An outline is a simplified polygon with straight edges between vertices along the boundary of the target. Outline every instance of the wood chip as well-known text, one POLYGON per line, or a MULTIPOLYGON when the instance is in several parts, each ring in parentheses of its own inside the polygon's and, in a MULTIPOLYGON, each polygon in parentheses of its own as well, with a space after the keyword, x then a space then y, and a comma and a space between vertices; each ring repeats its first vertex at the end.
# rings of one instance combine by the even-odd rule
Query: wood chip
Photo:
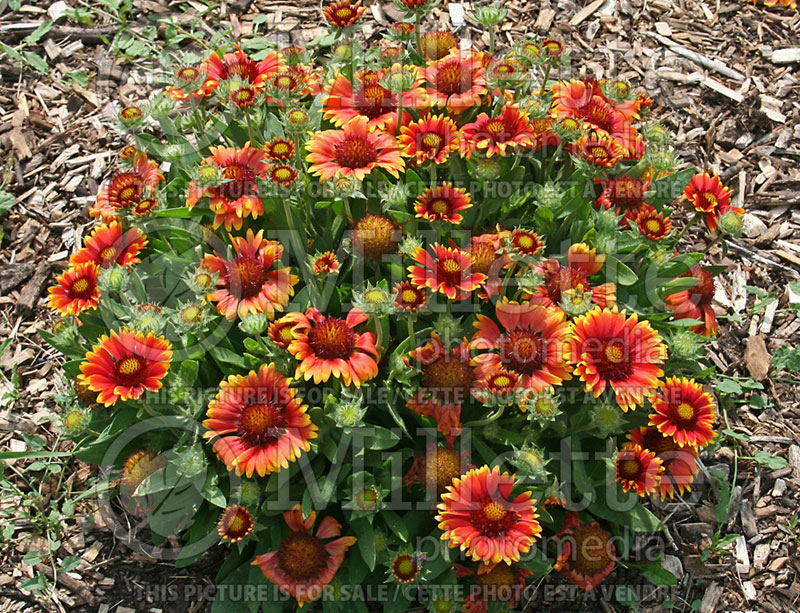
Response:
POLYGON ((573 16, 569 23, 572 27, 577 26, 599 9, 607 0, 595 0, 586 6, 573 16))

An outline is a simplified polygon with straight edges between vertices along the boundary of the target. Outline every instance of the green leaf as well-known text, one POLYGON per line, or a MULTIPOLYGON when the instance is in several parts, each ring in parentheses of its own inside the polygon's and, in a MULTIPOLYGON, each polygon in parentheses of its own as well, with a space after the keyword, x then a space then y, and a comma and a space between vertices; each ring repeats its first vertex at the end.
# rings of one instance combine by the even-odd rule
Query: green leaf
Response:
POLYGON ((61 567, 59 568, 59 572, 68 572, 75 569, 80 563, 82 558, 75 556, 67 556, 63 561, 61 567))
POLYGON ((247 361, 240 355, 228 348, 217 345, 211 348, 210 352, 217 361, 235 366, 242 369, 248 369, 247 361))
POLYGON ((15 202, 15 197, 10 193, 4 190, 0 190, 0 218, 4 215, 14 206, 15 202))
POLYGON ((371 572, 375 569, 377 554, 375 544, 374 530, 372 524, 365 518, 360 518, 350 523, 354 533, 358 540, 357 542, 362 558, 371 572))
POLYGON ((607 255, 604 268, 606 274, 609 279, 620 285, 625 286, 633 285, 638 281, 638 277, 634 271, 614 256, 607 255))
POLYGON ((784 468, 790 465, 786 459, 780 456, 776 456, 762 450, 754 451, 753 457, 755 461, 773 470, 784 468))
POLYGON ((408 527, 401 517, 393 511, 388 510, 384 510, 381 515, 389 528, 406 544, 409 540, 408 527))
POLYGON ((49 72, 50 68, 48 64, 42 57, 35 53, 30 51, 24 51, 23 54, 26 63, 36 70, 42 73, 46 74, 49 72))
POLYGON ((721 393, 738 395, 743 393, 743 389, 739 383, 733 379, 721 378, 716 382, 715 387, 715 391, 721 393))
POLYGON ((79 345, 62 342, 59 337, 46 330, 40 329, 37 331, 43 340, 66 356, 74 358, 84 358, 86 353, 79 345))
POLYGON ((52 27, 53 23, 51 20, 44 20, 33 32, 23 39, 23 42, 30 44, 34 44, 38 42, 45 35, 49 32, 52 27))
POLYGON ((646 197, 646 202, 658 209, 680 197, 694 174, 697 172, 695 168, 688 168, 670 175, 666 177, 653 181, 646 197))
POLYGON ((677 584, 677 580, 676 576, 664 568, 659 561, 654 561, 649 564, 642 571, 643 576, 651 583, 656 586, 673 586, 677 584))

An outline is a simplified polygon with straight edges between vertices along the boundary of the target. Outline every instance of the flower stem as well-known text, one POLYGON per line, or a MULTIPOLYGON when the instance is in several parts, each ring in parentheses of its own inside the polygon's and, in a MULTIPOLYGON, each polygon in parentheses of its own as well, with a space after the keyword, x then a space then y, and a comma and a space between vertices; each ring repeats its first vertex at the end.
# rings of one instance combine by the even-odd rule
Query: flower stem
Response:
POLYGON ((247 119, 247 123, 250 145, 254 147, 257 145, 255 145, 254 130, 250 111, 245 113, 247 119))
POLYGON ((495 28, 493 25, 489 30, 490 39, 489 46, 489 54, 492 55, 494 54, 495 44, 495 28))
POLYGON ((416 349, 416 343, 414 323, 414 319, 415 319, 414 315, 409 315, 407 318, 408 331, 409 337, 409 345, 412 351, 416 349))
POLYGON ((505 408, 504 406, 500 406, 495 412, 491 414, 486 418, 482 420, 477 420, 469 422, 463 424, 462 428, 472 427, 483 426, 487 425, 496 421, 503 415, 505 408))
POLYGON ((696 213, 692 219, 687 223, 681 231, 676 238, 676 243, 679 243, 681 239, 685 236, 689 229, 700 217, 700 213, 696 213))
POLYGON ((416 42, 416 46, 419 54, 424 60, 424 56, 421 44, 421 13, 417 11, 416 16, 415 30, 416 42))
POLYGON ((552 63, 548 63, 541 86, 539 93, 539 97, 543 97, 549 75, 552 67, 552 63))

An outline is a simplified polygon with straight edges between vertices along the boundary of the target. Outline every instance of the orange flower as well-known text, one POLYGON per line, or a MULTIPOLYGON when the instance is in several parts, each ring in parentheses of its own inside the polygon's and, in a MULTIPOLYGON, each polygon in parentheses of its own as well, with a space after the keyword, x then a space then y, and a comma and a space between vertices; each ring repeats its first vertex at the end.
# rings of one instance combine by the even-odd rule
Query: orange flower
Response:
POLYGON ((297 391, 291 387, 292 379, 286 378, 271 365, 261 365, 258 371, 251 371, 246 375, 231 375, 221 383, 215 398, 209 402, 203 425, 207 430, 202 437, 213 440, 214 451, 229 470, 233 470, 238 475, 244 474, 249 478, 255 473, 262 477, 286 468, 302 454, 310 449, 310 440, 317 437, 317 428, 312 422, 302 401, 296 397, 297 391))
POLYGON ((628 436, 632 442, 653 453, 661 460, 664 468, 658 490, 662 500, 668 496, 673 499, 676 486, 682 494, 691 490, 691 485, 694 479, 694 475, 699 472, 697 465, 698 452, 696 448, 690 446, 680 447, 671 436, 665 436, 655 428, 646 427, 632 429, 628 436))
POLYGON ((139 152, 134 155, 129 171, 116 174, 99 190, 95 204, 88 209, 91 217, 100 219, 105 223, 111 222, 123 211, 129 211, 135 208, 141 200, 154 194, 156 187, 164 180, 164 176, 159 172, 156 162, 149 160, 146 154, 139 152))
POLYGON ((651 400, 655 413, 650 416, 650 425, 654 426, 665 436, 671 436, 679 446, 703 447, 709 444, 716 435, 713 429, 716 414, 714 401, 710 394, 703 392, 703 387, 692 379, 673 377, 666 379, 665 384, 651 400))
POLYGON ((457 224, 464 220, 459 211, 469 209, 472 205, 469 194, 462 188, 453 187, 452 183, 445 182, 441 185, 429 188, 418 197, 414 204, 417 217, 424 218, 430 221, 442 221, 457 224))
POLYGON ((637 226, 642 235, 651 240, 658 241, 666 237, 672 231, 672 226, 669 215, 665 217, 663 212, 659 212, 649 205, 644 205, 636 218, 637 226))
POLYGON ((251 515, 245 507, 238 505, 233 505, 226 508, 222 514, 218 523, 218 533, 223 540, 232 543, 236 543, 245 539, 252 531, 254 526, 251 515))
POLYGON ((295 150, 295 146, 292 140, 276 137, 270 142, 265 144, 263 148, 265 155, 270 159, 277 162, 285 162, 291 159, 295 150))
POLYGON ((335 254, 331 251, 327 251, 324 253, 320 254, 314 259, 313 266, 314 270, 317 275, 328 274, 337 274, 339 271, 339 262, 335 254))
POLYGON ((602 191, 595 203, 595 207, 609 210, 613 209, 617 215, 621 215, 620 224, 621 228, 627 228, 630 222, 634 221, 645 206, 644 196, 649 187, 649 183, 632 177, 623 176, 598 182, 602 185, 602 191))
POLYGON ((405 363, 422 374, 423 386, 417 394, 407 401, 407 407, 416 413, 434 420, 440 432, 450 441, 461 432, 460 416, 462 404, 467 401, 475 380, 475 374, 470 365, 469 351, 466 341, 455 347, 447 349, 436 332, 432 332, 430 342, 411 351, 404 359, 405 363))
POLYGON ((494 403, 499 403, 510 404, 517 398, 516 393, 519 388, 521 377, 516 371, 508 370, 501 366, 488 371, 476 384, 473 390, 473 396, 480 402, 485 404, 494 403))
POLYGON ((528 303, 500 302, 496 304, 496 317, 502 326, 503 330, 487 316, 478 314, 474 325, 477 330, 470 343, 470 348, 479 352, 472 360, 480 377, 484 377, 503 367, 519 375, 521 387, 539 393, 566 380, 571 379, 570 366, 567 360, 569 355, 570 326, 563 311, 556 308, 548 308, 528 303))
POLYGON ((295 183, 298 176, 297 170, 287 165, 279 165, 272 168, 269 173, 269 178, 272 183, 284 187, 288 187, 295 183))
POLYGON ((510 241, 514 251, 521 255, 529 257, 536 255, 542 250, 543 245, 541 237, 535 233, 521 228, 517 228, 511 232, 510 241))
POLYGON ((74 264, 55 280, 57 284, 48 289, 49 295, 48 306, 62 315, 77 315, 86 310, 95 308, 98 304, 100 299, 100 292, 97 285, 99 268, 94 262, 74 264))
POLYGON ((91 351, 87 352, 84 360, 80 365, 81 374, 77 378, 94 392, 98 392, 97 401, 107 406, 112 406, 119 400, 125 401, 140 398, 145 390, 156 391, 162 386, 162 380, 168 372, 173 351, 170 343, 164 338, 151 333, 146 336, 125 327, 118 332, 113 330, 107 335, 102 335, 91 351))
POLYGON ((587 131, 576 142, 574 148, 575 152, 582 156, 585 161, 592 165, 602 168, 611 168, 625 156, 625 151, 619 141, 603 132, 595 131, 587 131))
POLYGON ((394 302, 395 306, 406 311, 415 312, 424 307, 427 301, 427 298, 424 290, 413 286, 409 281, 405 281, 398 283, 395 287, 395 291, 397 296, 394 302))
POLYGON ((553 95, 551 114, 555 117, 563 118, 567 117, 580 118, 582 110, 589 105, 594 95, 601 93, 599 87, 595 90, 596 81, 585 81, 571 80, 570 82, 562 81, 555 83, 551 88, 553 95))
POLYGON ((354 25, 367 9, 361 6, 362 2, 358 0, 354 3, 350 0, 336 0, 329 3, 324 10, 324 15, 327 21, 333 26, 337 28, 346 28, 354 25))
POLYGON ((298 312, 292 312, 284 315, 270 324, 268 330, 268 337, 278 346, 287 349, 290 345, 297 335, 294 330, 294 327, 303 320, 303 314, 298 312))
POLYGON ((684 191, 684 196, 691 202, 698 213, 704 214, 706 224, 711 231, 716 231, 718 218, 727 211, 732 211, 739 215, 745 213, 742 208, 731 205, 731 192, 722 183, 718 176, 705 173, 694 175, 684 191))
POLYGON ((417 165, 432 159, 437 164, 442 164, 448 160, 450 153, 456 151, 460 144, 460 133, 455 123, 448 117, 432 115, 410 123, 401 127, 401 133, 397 140, 402 148, 402 155, 411 158, 417 165))
POLYGON ((219 87, 220 83, 234 80, 256 89, 262 89, 270 77, 278 71, 282 64, 281 57, 276 51, 269 52, 263 60, 257 62, 249 58, 238 46, 235 51, 225 54, 221 57, 216 53, 212 53, 205 62, 204 67, 207 73, 202 89, 208 96, 219 87))
POLYGON ((140 262, 138 255, 148 242, 145 236, 135 227, 123 232, 121 223, 114 221, 109 224, 96 227, 90 236, 84 238, 84 247, 70 257, 70 262, 72 266, 89 262, 93 262, 102 268, 108 268, 114 264, 122 266, 130 266, 140 262))
POLYGON ((465 250, 471 258, 472 271, 488 275, 478 293, 480 298, 485 299, 501 294, 504 281, 500 278, 501 271, 510 265, 511 261, 504 245, 504 240, 509 235, 508 231, 499 231, 495 233, 485 233, 471 238, 470 243, 465 250))
POLYGON ((540 267, 539 271, 544 277, 544 284, 536 289, 529 301, 545 306, 558 306, 562 299, 562 294, 568 290, 586 291, 592 293, 592 301, 600 307, 610 307, 616 304, 616 286, 612 283, 606 283, 595 287, 589 280, 591 276, 598 273, 601 269, 605 260, 605 255, 599 255, 585 243, 577 243, 570 247, 567 254, 568 266, 563 266, 555 259, 546 260, 540 267))
POLYGON ((367 213, 364 217, 354 224, 351 239, 354 252, 360 254, 369 259, 378 259, 385 255, 395 252, 401 237, 401 232, 397 225, 390 219, 384 216, 367 213))
POLYGON ((494 155, 506 155, 508 148, 520 148, 527 149, 533 147, 536 137, 533 131, 527 114, 515 106, 505 106, 499 115, 495 117, 490 117, 485 113, 481 113, 474 122, 465 125, 462 129, 463 144, 462 149, 465 156, 469 157, 477 150, 483 150, 488 158, 494 155))
POLYGON ((326 181, 337 176, 352 176, 357 180, 362 180, 375 168, 382 168, 396 178, 405 165, 400 155, 396 140, 390 135, 380 131, 370 132, 367 117, 359 116, 353 119, 340 130, 327 130, 316 133, 305 146, 309 152, 305 159, 313 164, 309 168, 309 173, 320 176, 320 181, 326 181))
POLYGON ((259 93, 256 88, 248 86, 242 86, 240 87, 232 88, 228 96, 228 101, 236 107, 240 109, 250 108, 256 101, 259 93))
POLYGON ((250 313, 266 313, 270 319, 274 317, 276 311, 282 311, 294 293, 293 286, 298 282, 298 277, 291 274, 291 267, 270 270, 274 263, 281 258, 284 249, 280 243, 262 238, 263 230, 254 235, 252 230, 248 229, 246 237, 230 237, 235 253, 233 260, 227 260, 218 254, 204 256, 202 266, 212 273, 218 272, 217 289, 207 295, 208 299, 216 304, 218 312, 230 320, 238 316, 243 317, 250 313))
POLYGON ((189 209, 193 208, 202 197, 210 197, 209 208, 215 213, 214 228, 224 225, 229 232, 232 228, 241 229, 243 220, 249 215, 254 219, 264 213, 262 200, 258 194, 257 179, 265 177, 268 167, 265 158, 265 152, 246 143, 240 151, 230 147, 210 147, 211 155, 202 162, 209 169, 216 169, 220 174, 222 181, 218 186, 210 187, 199 185, 194 180, 190 184, 186 204, 189 209))
POLYGON ((315 384, 328 381, 331 376, 342 379, 346 386, 352 384, 357 387, 376 376, 378 372, 377 358, 378 351, 375 345, 375 335, 370 332, 356 332, 355 328, 369 319, 363 311, 357 308, 352 308, 345 319, 324 316, 316 308, 309 308, 294 327, 295 337, 287 350, 300 362, 296 370, 296 378, 302 376, 306 380, 313 378, 315 384))
POLYGON ((584 390, 598 397, 610 386, 614 390, 618 404, 625 411, 644 405, 644 398, 660 385, 659 378, 664 374, 661 368, 667 357, 667 351, 662 339, 647 321, 639 321, 636 312, 628 317, 615 307, 611 310, 597 307, 575 319, 573 330, 575 339, 572 348, 572 362, 575 366, 575 372, 584 382, 584 390))
POLYGON ((433 248, 433 256, 420 246, 412 258, 418 265, 408 267, 411 283, 418 288, 428 287, 434 292, 440 292, 451 300, 461 300, 467 297, 485 281, 487 277, 484 273, 472 273, 471 268, 471 257, 468 253, 457 248, 448 248, 436 243, 433 248))
POLYGON ((330 583, 342 564, 347 550, 358 540, 353 536, 341 537, 341 525, 330 516, 323 518, 314 534, 312 530, 317 514, 312 510, 306 518, 303 514, 302 507, 298 504, 283 515, 289 530, 288 535, 283 538, 277 550, 257 556, 251 564, 259 566, 266 578, 276 585, 283 593, 293 596, 301 607, 307 602, 312 602, 321 596, 325 587, 330 583), (333 537, 340 537, 326 542, 333 537))
POLYGON ((431 31, 424 34, 420 40, 421 51, 426 61, 434 61, 442 59, 452 51, 458 49, 458 41, 454 35, 446 31, 431 31))
MULTIPOLYGON (((367 127, 372 131, 378 129, 393 135, 395 133, 398 111, 398 95, 382 86, 381 81, 387 74, 383 71, 357 71, 355 77, 355 91, 350 78, 340 74, 327 89, 327 96, 324 103, 324 117, 330 120, 338 127, 342 127, 357 117, 367 118, 367 127)), ((403 92, 403 109, 412 109, 420 106, 424 93, 421 87, 422 79, 417 75, 408 91, 403 92)), ((411 67, 415 75, 417 74, 416 67, 411 67)))
POLYGON ((553 567, 572 583, 585 591, 593 590, 610 574, 615 565, 616 551, 610 534, 595 521, 581 524, 577 512, 568 511, 563 528, 556 538, 561 548, 556 562, 553 567))
POLYGON ((669 295, 664 298, 667 309, 671 310, 675 319, 698 319, 704 322, 690 329, 696 333, 707 336, 713 336, 717 334, 719 329, 712 303, 715 292, 715 284, 714 279, 710 272, 699 265, 695 265, 678 277, 691 277, 697 279, 697 283, 691 288, 669 295))
POLYGON ((446 107, 449 111, 457 113, 481 104, 481 96, 487 92, 485 84, 485 75, 481 54, 470 51, 463 51, 456 49, 442 59, 429 63, 425 71, 425 76, 430 86, 426 89, 431 106, 446 107))
POLYGON ((443 502, 438 505, 439 514, 435 517, 444 532, 441 539, 448 540, 450 547, 459 547, 475 560, 490 564, 519 562, 521 553, 527 553, 535 539, 542 533, 530 492, 525 492, 511 499, 515 478, 507 473, 500 473, 499 467, 484 466, 472 470, 454 480, 441 497, 443 502))
POLYGON ((646 450, 637 444, 630 442, 624 444, 618 453, 616 461, 616 479, 621 485, 623 492, 634 491, 642 497, 655 491, 660 484, 663 469, 662 462, 652 451, 646 450))

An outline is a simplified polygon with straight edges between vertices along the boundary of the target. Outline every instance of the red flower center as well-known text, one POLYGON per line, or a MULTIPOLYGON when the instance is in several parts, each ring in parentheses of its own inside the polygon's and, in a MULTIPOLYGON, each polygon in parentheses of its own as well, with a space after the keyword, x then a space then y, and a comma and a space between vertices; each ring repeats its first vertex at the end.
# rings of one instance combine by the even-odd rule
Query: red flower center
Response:
POLYGON ((141 376, 147 365, 147 360, 137 356, 128 356, 116 362, 115 367, 115 383, 124 386, 134 386, 141 383, 141 376))
POLYGON ((630 356, 624 343, 619 340, 612 340, 607 342, 597 356, 597 368, 599 375, 605 379, 613 381, 627 379, 632 370, 632 366, 630 362, 630 356))
POLYGON ((630 177, 620 177, 622 178, 612 180, 604 190, 605 195, 612 205, 618 208, 631 210, 639 208, 642 204, 645 190, 642 182, 637 179, 630 177))
POLYGON ((235 200, 251 192, 256 183, 256 177, 252 168, 235 163, 225 167, 222 171, 222 177, 227 180, 218 187, 219 194, 223 197, 230 200, 235 200))
POLYGON ((421 141, 422 149, 436 153, 438 153, 441 149, 443 144, 443 140, 442 136, 434 132, 425 132, 422 136, 421 141))
POLYGON ((710 211, 714 209, 718 204, 718 200, 715 194, 708 192, 704 192, 701 194, 701 198, 705 206, 705 210, 710 211))
POLYGON ((585 119, 596 126, 610 133, 614 133, 614 124, 612 110, 609 105, 599 103, 594 100, 582 110, 582 114, 585 119))
POLYGON ((71 299, 87 299, 92 296, 96 288, 96 283, 88 277, 78 277, 72 284, 69 289, 69 295, 71 299))
POLYGON ((334 147, 334 159, 340 166, 353 169, 364 168, 377 160, 377 154, 374 147, 366 138, 360 136, 350 135, 334 147))
POLYGON ((621 476, 626 479, 635 480, 639 477, 641 470, 641 466, 638 460, 632 457, 622 460, 619 464, 619 471, 621 476))
POLYGON ((516 516, 516 512, 506 509, 504 505, 497 501, 487 498, 482 501, 479 509, 473 510, 470 514, 471 523, 482 535, 493 537, 502 536, 511 529, 515 521, 516 516))
POLYGON ((190 83, 196 80, 199 76, 199 72, 196 68, 190 67, 184 67, 178 70, 177 75, 178 80, 183 83, 190 83))
POLYGON ((473 242, 468 251, 471 257, 471 268, 473 272, 488 274, 492 265, 498 257, 495 249, 493 245, 490 241, 482 240, 473 242))
POLYGON ((437 493, 441 494, 446 488, 452 484, 453 479, 458 477, 463 473, 464 465, 461 453, 454 449, 443 448, 439 447, 433 453, 433 458, 429 453, 426 463, 426 481, 428 485, 435 484, 437 493))
POLYGON ((512 235, 512 243, 517 250, 526 255, 535 255, 542 248, 537 236, 526 232, 516 231, 512 235))
POLYGON ((546 353, 543 339, 529 330, 518 328, 502 336, 500 342, 500 357, 503 365, 517 372, 529 375, 541 369, 546 357, 546 353))
POLYGON ((325 360, 342 359, 346 360, 352 355, 356 342, 356 335, 344 320, 330 317, 315 325, 308 334, 309 342, 317 357, 325 360))
POLYGON ((148 214, 156 208, 157 202, 155 199, 149 198, 141 200, 137 203, 133 211, 134 215, 144 215, 148 214))
POLYGON ((256 95, 253 89, 248 87, 243 87, 231 91, 229 98, 232 104, 233 104, 239 108, 243 108, 251 106, 255 101, 256 95))
POLYGON ((557 265, 557 268, 550 268, 545 273, 545 286, 548 296, 554 304, 560 303, 562 292, 568 290, 575 289, 579 286, 588 287, 589 284, 584 274, 579 269, 557 265))
POLYGON ((396 102, 395 98, 391 92, 376 83, 370 83, 369 85, 365 85, 360 99, 357 98, 354 104, 355 109, 362 115, 364 115, 371 119, 374 119, 388 112, 396 111, 396 102))
POLYGON ((316 537, 306 533, 291 531, 287 537, 282 541, 277 553, 278 562, 282 570, 295 581, 300 582, 316 577, 327 563, 328 555, 323 543, 316 537))
POLYGON ((682 276, 695 277, 699 280, 693 287, 688 290, 690 301, 695 305, 699 307, 703 307, 711 304, 714 294, 714 283, 713 278, 709 272, 701 268, 694 267, 682 276))
POLYGON ((467 361, 462 360, 455 356, 443 356, 428 365, 423 372, 424 385, 440 402, 460 404, 465 398, 474 379, 474 374, 467 361))
POLYGON ((613 545, 609 539, 609 535, 600 527, 589 525, 581 525, 574 528, 571 535, 567 535, 566 539, 572 540, 571 555, 568 562, 568 567, 581 575, 591 577, 603 571, 613 562, 612 551, 613 545))
POLYGON ((442 216, 448 213, 450 209, 450 205, 448 201, 444 199, 440 198, 436 198, 429 205, 432 212, 438 215, 442 216))
POLYGON ((231 283, 232 289, 239 289, 239 297, 243 299, 251 299, 258 295, 261 291, 267 278, 267 270, 260 260, 250 257, 239 257, 228 265, 228 275, 231 283))
POLYGON ((225 73, 222 78, 227 79, 234 75, 250 82, 254 81, 257 75, 255 62, 241 54, 237 54, 232 58, 226 58, 224 63, 225 73))
POLYGON ((466 84, 462 82, 462 67, 459 60, 454 59, 439 67, 436 74, 436 89, 441 93, 448 96, 463 93, 466 88, 466 84))
POLYGON ((252 520, 250 514, 244 507, 238 506, 234 506, 227 511, 223 519, 222 529, 225 538, 238 540, 246 536, 252 524, 252 520))
POLYGON ((276 76, 273 82, 276 89, 286 92, 289 92, 293 90, 297 87, 297 80, 292 75, 284 74, 276 76))
POLYGON ((239 430, 241 437, 250 447, 261 447, 274 444, 284 432, 286 425, 286 420, 282 409, 271 403, 255 403, 245 407, 239 419, 239 430))

